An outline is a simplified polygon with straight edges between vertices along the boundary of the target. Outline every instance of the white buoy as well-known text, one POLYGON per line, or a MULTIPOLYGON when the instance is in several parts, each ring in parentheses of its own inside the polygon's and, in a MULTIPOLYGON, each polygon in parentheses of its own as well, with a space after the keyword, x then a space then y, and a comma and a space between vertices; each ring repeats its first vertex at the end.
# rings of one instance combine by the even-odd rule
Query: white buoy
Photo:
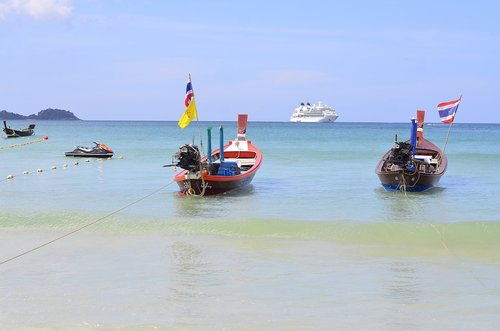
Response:
POLYGON ((7 180, 8 179, 10 180, 14 178, 14 175, 10 174, 7 176, 7 180))
POLYGON ((119 159, 124 159, 124 157, 125 156, 121 155, 120 154, 119 159))
POLYGON ((66 168, 69 166, 66 164, 64 164, 63 167, 66 168))
POLYGON ((43 169, 39 168, 38 167, 37 172, 41 173, 42 171, 43 173, 43 169))
POLYGON ((112 160, 112 157, 109 157, 106 159, 111 160, 112 160))
POLYGON ((28 172, 27 170, 23 172, 24 175, 28 175, 29 174, 29 170, 28 172))
POLYGON ((76 166, 80 163, 77 161, 73 163, 75 164, 74 165, 76 166))
POLYGON ((56 167, 55 165, 50 168, 54 170, 58 168, 56 167))
POLYGON ((90 159, 86 159, 85 162, 90 162, 90 159))

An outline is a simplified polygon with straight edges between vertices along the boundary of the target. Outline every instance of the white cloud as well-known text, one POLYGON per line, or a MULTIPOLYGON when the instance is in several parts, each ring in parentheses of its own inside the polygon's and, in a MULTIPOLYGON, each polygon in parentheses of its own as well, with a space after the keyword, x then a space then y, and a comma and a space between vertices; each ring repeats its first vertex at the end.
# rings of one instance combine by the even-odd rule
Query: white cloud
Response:
POLYGON ((21 15, 30 17, 36 20, 61 19, 69 18, 72 14, 72 5, 70 0, 0 0, 0 20, 4 19, 9 15, 21 15))

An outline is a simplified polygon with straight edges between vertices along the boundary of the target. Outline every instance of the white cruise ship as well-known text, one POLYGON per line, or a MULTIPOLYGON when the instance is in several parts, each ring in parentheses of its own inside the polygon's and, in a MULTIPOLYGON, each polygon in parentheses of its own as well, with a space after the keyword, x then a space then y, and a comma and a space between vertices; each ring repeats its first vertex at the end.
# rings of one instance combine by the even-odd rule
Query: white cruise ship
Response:
POLYGON ((295 109, 290 119, 291 122, 334 122, 338 117, 338 115, 334 109, 318 101, 318 104, 302 103, 295 109))

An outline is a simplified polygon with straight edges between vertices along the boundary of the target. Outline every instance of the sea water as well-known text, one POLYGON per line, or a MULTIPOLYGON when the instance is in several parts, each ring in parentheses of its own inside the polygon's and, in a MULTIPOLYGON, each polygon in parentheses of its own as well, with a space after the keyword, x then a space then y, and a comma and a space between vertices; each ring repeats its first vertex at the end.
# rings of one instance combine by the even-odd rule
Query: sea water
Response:
MULTIPOLYGON (((185 130, 170 122, 78 121, 38 121, 34 137, 0 140, 0 329, 199 329, 203 330, 268 329, 312 330, 337 329, 375 330, 468 329, 493 329, 500 324, 500 124, 453 124, 446 146, 448 169, 437 187, 422 193, 385 192, 374 171, 379 158, 393 145, 395 133, 402 141, 410 136, 410 123, 281 123, 249 122, 247 136, 264 154, 263 164, 249 187, 223 195, 198 198, 177 195, 178 187, 172 182, 173 168, 165 168, 181 144, 193 142, 206 148, 206 127, 213 127, 213 148, 217 148, 221 123, 227 140, 236 136, 236 123, 193 122, 185 130), (78 159, 63 156, 77 145, 92 146, 93 141, 105 143, 116 152, 112 160, 78 159)), ((441 124, 426 124, 424 136, 444 149, 449 126, 441 124)), ((9 121, 12 128, 26 127, 27 121, 9 121)))

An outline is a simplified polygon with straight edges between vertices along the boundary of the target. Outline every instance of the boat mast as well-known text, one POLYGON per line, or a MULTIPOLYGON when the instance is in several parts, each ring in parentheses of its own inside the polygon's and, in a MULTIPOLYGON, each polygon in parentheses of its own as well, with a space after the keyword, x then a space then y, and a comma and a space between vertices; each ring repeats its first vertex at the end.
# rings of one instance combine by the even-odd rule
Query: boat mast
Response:
MULTIPOLYGON (((202 140, 202 136, 201 127, 199 121, 198 115, 198 111, 196 111, 196 121, 199 133, 200 145, 200 149, 201 153, 204 153, 203 143, 202 140)), ((192 94, 193 92, 193 98, 195 97, 194 88, 193 89, 193 84, 191 84, 192 94)), ((191 74, 189 74, 189 82, 191 82, 191 74)))
POLYGON ((212 163, 212 155, 211 136, 211 127, 208 127, 207 130, 208 139, 207 154, 207 159, 209 163, 212 163))
POLYGON ((237 139, 240 140, 246 140, 246 131, 248 119, 248 114, 239 114, 238 117, 238 124, 237 139))
POLYGON ((423 133, 424 131, 424 127, 425 111, 423 110, 417 110, 417 146, 419 146, 420 145, 422 140, 424 137, 423 133))
POLYGON ((412 118, 411 123, 411 135, 410 142, 412 146, 412 154, 414 155, 416 154, 417 136, 417 128, 416 119, 414 118, 412 118))
POLYGON ((220 147, 219 152, 220 158, 220 162, 221 164, 224 160, 224 138, 223 131, 223 127, 221 124, 220 129, 220 147))

